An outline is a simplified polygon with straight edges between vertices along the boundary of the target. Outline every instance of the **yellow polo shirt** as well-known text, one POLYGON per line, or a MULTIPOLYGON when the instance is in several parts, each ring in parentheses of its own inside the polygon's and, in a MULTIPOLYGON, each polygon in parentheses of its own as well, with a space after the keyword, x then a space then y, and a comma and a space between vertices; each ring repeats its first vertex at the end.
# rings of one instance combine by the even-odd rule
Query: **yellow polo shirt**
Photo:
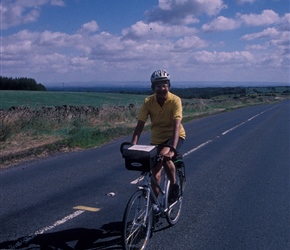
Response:
MULTIPOLYGON (((172 93, 168 92, 167 100, 165 102, 162 107, 158 103, 156 98, 156 94, 154 94, 145 98, 144 102, 140 110, 139 114, 138 119, 145 123, 149 115, 151 122, 151 143, 155 144, 159 144, 163 143, 172 138, 174 131, 174 120, 177 119, 182 120, 182 103, 180 98, 172 93)), ((180 128, 179 137, 185 139, 185 132, 184 128, 181 123, 180 128)))

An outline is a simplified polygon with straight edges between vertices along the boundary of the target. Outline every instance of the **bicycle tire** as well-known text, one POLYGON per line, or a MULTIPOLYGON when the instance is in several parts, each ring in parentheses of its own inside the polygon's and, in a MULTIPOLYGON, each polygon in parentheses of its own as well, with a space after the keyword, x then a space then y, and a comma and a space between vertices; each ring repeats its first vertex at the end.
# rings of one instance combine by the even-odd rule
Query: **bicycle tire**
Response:
POLYGON ((168 207, 168 210, 166 214, 166 219, 168 223, 172 226, 176 224, 180 218, 182 205, 183 195, 184 188, 185 182, 184 176, 182 172, 183 171, 177 170, 176 173, 176 182, 179 186, 179 192, 178 199, 172 204, 171 205, 168 201, 168 197, 170 185, 170 181, 168 181, 166 193, 166 207, 168 207))
POLYGON ((148 243, 150 236, 151 238, 151 233, 153 221, 153 211, 150 199, 149 200, 149 204, 148 208, 147 218, 145 218, 147 209, 147 202, 148 198, 145 190, 137 190, 131 197, 127 204, 124 214, 123 219, 123 228, 122 233, 123 249, 129 250, 136 249, 144 249, 148 243))

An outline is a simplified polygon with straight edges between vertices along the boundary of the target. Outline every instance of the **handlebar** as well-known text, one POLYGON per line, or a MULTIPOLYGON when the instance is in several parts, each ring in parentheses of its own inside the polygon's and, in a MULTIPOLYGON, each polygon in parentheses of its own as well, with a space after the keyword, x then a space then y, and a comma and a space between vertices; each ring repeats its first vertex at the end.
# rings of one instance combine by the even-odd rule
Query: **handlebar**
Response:
POLYGON ((120 146, 120 150, 121 154, 123 154, 123 150, 125 146, 129 146, 127 147, 134 145, 130 142, 123 142, 120 146))

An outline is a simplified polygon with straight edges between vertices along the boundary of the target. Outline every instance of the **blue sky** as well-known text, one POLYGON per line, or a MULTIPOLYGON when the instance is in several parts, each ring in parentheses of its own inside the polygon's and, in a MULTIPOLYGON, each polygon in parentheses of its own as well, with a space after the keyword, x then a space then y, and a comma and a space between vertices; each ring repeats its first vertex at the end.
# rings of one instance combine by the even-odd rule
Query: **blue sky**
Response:
POLYGON ((1 75, 9 77, 29 77, 44 84, 60 82, 115 81, 148 81, 152 72, 157 69, 165 69, 170 73, 172 81, 205 81, 258 82, 265 83, 278 82, 289 83, 290 35, 290 4, 288 0, 123 0, 1 0, 0 10, 1 18, 1 75))

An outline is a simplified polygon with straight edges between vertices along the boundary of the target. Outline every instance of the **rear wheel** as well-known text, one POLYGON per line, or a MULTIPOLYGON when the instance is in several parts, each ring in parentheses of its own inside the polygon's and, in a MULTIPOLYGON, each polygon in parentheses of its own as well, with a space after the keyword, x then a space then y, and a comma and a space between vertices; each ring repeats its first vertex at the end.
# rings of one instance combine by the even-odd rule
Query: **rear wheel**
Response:
POLYGON ((148 198, 146 192, 143 190, 138 190, 133 194, 128 203, 123 217, 123 245, 124 249, 128 250, 133 249, 145 249, 146 246, 151 235, 152 226, 153 220, 153 214, 152 207, 150 199, 148 204, 148 198), (149 209, 147 211, 147 204, 149 205, 148 207, 149 209))

